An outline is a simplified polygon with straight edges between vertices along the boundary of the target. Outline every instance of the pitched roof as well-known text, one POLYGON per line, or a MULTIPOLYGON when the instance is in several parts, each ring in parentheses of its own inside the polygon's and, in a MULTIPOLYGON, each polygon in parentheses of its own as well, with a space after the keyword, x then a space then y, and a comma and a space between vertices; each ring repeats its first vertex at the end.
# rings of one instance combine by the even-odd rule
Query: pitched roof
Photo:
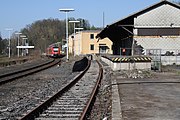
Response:
POLYGON ((166 0, 162 0, 164 1, 161 1, 146 8, 135 13, 131 14, 130 15, 115 22, 109 25, 109 26, 117 23, 128 18, 132 17, 136 17, 149 11, 153 10, 153 9, 165 4, 168 4, 179 9, 180 9, 180 5, 176 4, 166 0))
POLYGON ((135 13, 130 15, 115 22, 106 26, 96 37, 97 38, 101 38, 101 39, 108 36, 104 35, 106 34, 101 34, 104 33, 102 32, 107 33, 108 29, 110 29, 115 25, 122 22, 128 20, 126 19, 130 19, 138 16, 143 14, 156 8, 165 4, 167 4, 179 9, 180 9, 180 5, 170 2, 166 0, 162 0, 164 1, 161 1, 146 8, 135 13))

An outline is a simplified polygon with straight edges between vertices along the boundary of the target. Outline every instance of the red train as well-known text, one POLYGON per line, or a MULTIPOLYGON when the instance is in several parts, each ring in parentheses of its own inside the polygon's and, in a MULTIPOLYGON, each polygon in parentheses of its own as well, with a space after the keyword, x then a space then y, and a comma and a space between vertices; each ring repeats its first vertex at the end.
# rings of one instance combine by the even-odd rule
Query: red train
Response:
POLYGON ((47 49, 46 54, 46 56, 53 57, 61 57, 61 51, 60 47, 53 46, 49 46, 47 49))

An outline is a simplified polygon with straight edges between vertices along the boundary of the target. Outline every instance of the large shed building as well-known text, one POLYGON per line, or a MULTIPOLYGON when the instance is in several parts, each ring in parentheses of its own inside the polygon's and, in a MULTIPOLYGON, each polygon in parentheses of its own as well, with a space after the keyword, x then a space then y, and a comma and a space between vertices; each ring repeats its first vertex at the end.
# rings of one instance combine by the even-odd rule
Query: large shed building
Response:
POLYGON ((168 51, 172 51, 177 50, 177 54, 179 54, 180 53, 179 48, 180 50, 180 6, 177 4, 167 1, 164 0, 135 13, 124 18, 112 24, 106 26, 96 37, 100 39, 102 39, 108 37, 113 43, 113 54, 115 55, 124 54, 121 52, 125 52, 126 55, 130 55, 134 54, 135 50, 135 43, 137 47, 138 46, 142 47, 143 49, 142 53, 147 55, 147 50, 152 49, 162 49, 161 54, 165 54, 168 51), (126 51, 122 51, 122 47, 126 49, 126 51))

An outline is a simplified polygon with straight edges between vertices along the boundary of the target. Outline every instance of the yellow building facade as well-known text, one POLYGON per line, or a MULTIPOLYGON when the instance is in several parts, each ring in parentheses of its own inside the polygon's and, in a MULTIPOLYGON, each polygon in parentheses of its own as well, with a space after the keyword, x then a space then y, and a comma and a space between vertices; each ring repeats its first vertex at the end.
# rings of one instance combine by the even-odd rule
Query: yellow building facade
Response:
POLYGON ((101 40, 96 39, 96 35, 101 31, 98 30, 89 30, 85 31, 81 31, 76 33, 75 35, 73 34, 69 36, 69 53, 74 55, 89 54, 112 54, 112 41, 107 38, 105 38, 101 40))

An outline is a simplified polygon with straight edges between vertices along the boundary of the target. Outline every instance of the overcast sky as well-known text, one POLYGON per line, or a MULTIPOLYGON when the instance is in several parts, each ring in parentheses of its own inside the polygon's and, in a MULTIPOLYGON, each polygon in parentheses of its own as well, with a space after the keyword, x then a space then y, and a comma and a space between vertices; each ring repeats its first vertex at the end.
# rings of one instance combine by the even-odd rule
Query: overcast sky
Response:
POLYGON ((98 27, 102 27, 103 25, 103 11, 104 13, 104 17, 105 25, 110 24, 127 16, 145 8, 156 3, 160 1, 161 0, 1 0, 0 15, 0 31, 3 38, 7 38, 8 36, 8 32, 4 29, 9 28, 13 28, 13 31, 19 31, 23 28, 32 23, 38 20, 46 19, 51 18, 56 18, 62 20, 66 19, 65 18, 65 14, 59 11, 60 8, 72 8, 76 10, 67 14, 70 17, 87 19, 90 23, 90 24, 95 26, 98 27))

